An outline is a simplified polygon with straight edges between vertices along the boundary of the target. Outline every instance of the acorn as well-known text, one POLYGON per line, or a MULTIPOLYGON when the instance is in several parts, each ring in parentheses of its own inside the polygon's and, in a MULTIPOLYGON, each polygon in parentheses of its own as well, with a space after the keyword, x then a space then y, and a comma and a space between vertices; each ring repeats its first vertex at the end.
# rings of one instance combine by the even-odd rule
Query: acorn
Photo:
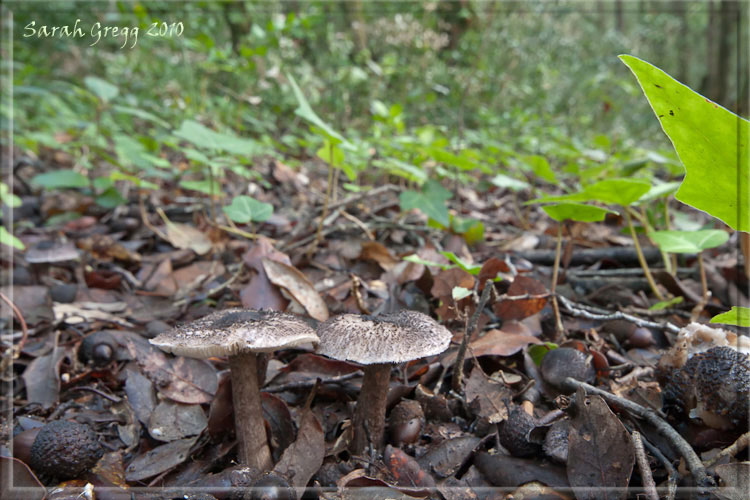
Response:
POLYGON ((546 353, 542 360, 540 367, 541 376, 546 383, 559 390, 565 393, 573 392, 573 389, 565 385, 564 381, 568 377, 587 383, 594 383, 596 373, 591 361, 591 357, 576 349, 564 347, 559 347, 546 353))
POLYGON ((44 425, 40 430, 31 446, 30 455, 30 465, 36 472, 58 479, 70 479, 75 478, 95 465, 103 454, 103 449, 98 440, 97 434, 87 425, 65 420, 57 420, 44 425))
POLYGON ((425 421, 424 413, 420 404, 414 400, 403 400, 391 410, 389 421, 389 433, 392 443, 397 447, 402 445, 415 443, 420 437, 425 421))

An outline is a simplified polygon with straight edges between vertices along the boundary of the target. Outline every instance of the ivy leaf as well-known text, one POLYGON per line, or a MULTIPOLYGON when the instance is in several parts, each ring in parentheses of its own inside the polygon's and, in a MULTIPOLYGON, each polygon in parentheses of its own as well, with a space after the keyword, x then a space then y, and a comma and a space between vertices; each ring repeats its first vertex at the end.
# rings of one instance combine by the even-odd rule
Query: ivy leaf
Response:
POLYGON ((673 253, 699 253, 704 250, 722 245, 729 239, 729 234, 725 231, 707 229, 709 230, 687 231, 679 231, 675 230, 665 231, 653 231, 649 236, 657 245, 662 251, 673 253))
POLYGON ((746 120, 697 93, 658 68, 638 58, 628 55, 620 55, 620 59, 631 69, 665 132, 675 149, 686 170, 685 178, 675 196, 678 200, 718 218, 734 229, 750 232, 750 212, 747 208, 747 202, 750 197, 750 151, 748 144, 750 129, 746 120))
POLYGON ((235 196, 230 205, 222 207, 224 212, 232 221, 237 223, 262 222, 267 220, 273 214, 273 205, 259 201, 251 197, 245 195, 235 196))
POLYGON ((400 194, 399 198, 401 211, 405 211, 413 209, 419 209, 427 216, 446 228, 450 226, 450 215, 446 206, 446 201, 452 197, 452 193, 441 186, 439 182, 431 179, 426 182, 423 186, 421 192, 411 191, 405 191, 400 194))
POLYGON ((304 119, 322 131, 330 139, 335 139, 336 142, 341 143, 350 149, 354 146, 347 141, 344 137, 325 122, 315 113, 291 74, 286 74, 298 103, 298 107, 295 111, 296 115, 304 119))
POLYGON ((733 306, 731 310, 713 317, 710 321, 712 323, 719 323, 746 327, 750 327, 750 308, 745 307, 733 306))

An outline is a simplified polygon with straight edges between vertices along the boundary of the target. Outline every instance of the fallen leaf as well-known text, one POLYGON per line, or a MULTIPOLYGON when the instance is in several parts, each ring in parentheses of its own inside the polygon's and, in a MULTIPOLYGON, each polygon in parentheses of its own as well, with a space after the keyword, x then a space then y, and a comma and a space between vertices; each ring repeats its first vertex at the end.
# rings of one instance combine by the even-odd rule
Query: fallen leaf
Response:
POLYGON ((570 488, 564 468, 536 459, 526 459, 500 454, 492 455, 486 452, 478 452, 473 462, 481 473, 492 485, 505 488, 518 486, 531 482, 536 481, 554 488, 570 488))
POLYGON ((482 371, 479 367, 475 367, 466 381, 465 390, 466 400, 477 415, 486 418, 491 423, 498 423, 508 418, 508 403, 512 397, 512 392, 508 387, 501 383, 489 379, 482 371))
POLYGON ((372 260, 378 263, 384 271, 390 271, 400 260, 393 255, 383 244, 375 241, 367 241, 361 243, 361 250, 359 258, 365 260, 372 260))
POLYGON ((293 298, 303 306, 310 316, 320 321, 325 321, 329 316, 328 308, 312 284, 303 273, 290 265, 284 264, 268 258, 263 258, 262 263, 270 281, 274 284, 285 289, 293 298))
POLYGON ((494 311, 502 320, 519 320, 537 313, 543 309, 547 302, 547 290, 542 283, 535 279, 520 275, 515 277, 506 294, 508 297, 529 295, 529 298, 519 299, 506 299, 499 302, 494 305, 494 311))
POLYGON ((49 354, 37 358, 31 361, 24 371, 22 376, 26 389, 28 403, 38 403, 45 409, 50 407, 58 401, 60 386, 59 371, 62 360, 71 353, 67 350, 58 346, 49 354))
POLYGON ((168 240, 175 248, 182 249, 190 249, 199 255, 204 255, 210 251, 212 247, 212 243, 206 234, 194 227, 190 225, 180 223, 176 223, 166 220, 166 235, 168 240))
POLYGON ((126 481, 140 481, 169 470, 185 461, 190 455, 190 450, 197 441, 199 436, 183 439, 171 442, 157 447, 135 458, 126 469, 126 481))
POLYGON ((569 449, 567 467, 567 476, 578 500, 606 500, 623 499, 627 497, 627 488, 635 460, 634 449, 629 433, 600 396, 594 395, 587 395, 583 389, 579 388, 576 394, 576 413, 570 424, 569 435, 569 449))
POLYGON ((461 436, 455 438, 445 439, 431 449, 417 460, 423 468, 432 472, 443 478, 451 476, 457 472, 468 460, 481 441, 480 438, 473 436, 461 436))
POLYGON ((297 488, 297 498, 299 498, 312 477, 320 468, 323 463, 325 448, 324 434, 320 423, 314 413, 308 409, 302 413, 298 427, 297 438, 284 452, 281 458, 274 468, 274 471, 291 478, 291 484, 297 488))
POLYGON ((397 486, 417 489, 434 488, 436 485, 434 478, 420 466, 419 462, 400 449, 387 444, 384 453, 383 460, 387 467, 397 486))
POLYGON ((163 441, 168 442, 199 434, 207 427, 207 418, 200 405, 192 404, 181 404, 166 400, 159 403, 151 414, 148 424, 148 430, 151 437, 159 441, 163 441))
POLYGON ((0 456, 0 497, 4 500, 43 500, 46 496, 46 490, 27 465, 21 461, 15 458, 4 456, 0 456))

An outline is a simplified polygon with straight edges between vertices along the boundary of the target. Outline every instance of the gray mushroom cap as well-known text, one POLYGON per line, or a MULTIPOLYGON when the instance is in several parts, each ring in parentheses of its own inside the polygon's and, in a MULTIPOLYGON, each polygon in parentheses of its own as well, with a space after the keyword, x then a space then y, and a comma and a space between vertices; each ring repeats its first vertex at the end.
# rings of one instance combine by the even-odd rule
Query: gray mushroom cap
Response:
POLYGON ((438 354, 446 350, 452 337, 451 332, 429 316, 416 311, 403 310, 397 313, 373 316, 345 314, 333 317, 320 324, 317 331, 320 341, 318 352, 334 359, 353 361, 361 364, 392 363, 399 363, 438 354))
POLYGON ((178 355, 196 358, 207 358, 213 356, 230 356, 244 352, 269 352, 310 342, 317 343, 319 339, 315 332, 303 319, 290 314, 264 310, 257 311, 237 308, 214 312, 200 319, 178 326, 151 339, 150 343, 168 352, 178 355))

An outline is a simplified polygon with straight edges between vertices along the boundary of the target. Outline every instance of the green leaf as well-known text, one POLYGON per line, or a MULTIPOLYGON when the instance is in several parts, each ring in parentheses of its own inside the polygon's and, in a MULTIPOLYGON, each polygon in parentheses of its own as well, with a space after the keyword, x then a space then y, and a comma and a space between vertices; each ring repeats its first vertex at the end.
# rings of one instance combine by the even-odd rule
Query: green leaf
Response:
POLYGON ((456 267, 455 265, 449 265, 438 263, 439 262, 429 261, 421 258, 416 254, 412 254, 401 258, 405 261, 412 262, 424 265, 430 267, 438 267, 444 270, 456 267))
POLYGON ((216 179, 211 180, 210 177, 202 180, 183 180, 179 182, 179 186, 183 188, 200 192, 212 196, 216 196, 223 195, 220 182, 216 179))
POLYGON ((669 300, 661 301, 654 304, 647 310, 651 311, 662 310, 681 303, 685 300, 683 296, 678 296, 669 300))
POLYGON ((87 177, 76 171, 68 169, 62 169, 43 173, 35 176, 30 181, 46 189, 73 188, 83 188, 89 186, 89 181, 87 177))
POLYGON ((317 151, 316 155, 325 162, 335 167, 338 167, 342 165, 345 159, 344 151, 333 144, 330 141, 326 140, 324 146, 317 151))
POLYGON ((576 203, 560 203, 546 206, 541 208, 553 219, 557 221, 572 220, 580 222, 592 222, 604 220, 607 213, 617 213, 613 211, 595 206, 576 203))
POLYGON ((529 188, 529 184, 527 182, 510 177, 503 174, 498 174, 491 178, 489 182, 496 186, 501 188, 505 188, 509 189, 513 191, 518 191, 529 188))
POLYGON ((457 286, 452 288, 452 297, 454 301, 458 301, 470 296, 472 295, 472 291, 463 287, 457 286))
POLYGON ((719 323, 744 327, 750 327, 750 308, 744 307, 733 306, 730 311, 714 316, 710 321, 710 323, 719 323))
POLYGON ((222 207, 225 214, 233 221, 237 223, 262 222, 267 220, 273 214, 273 205, 259 201, 251 197, 245 195, 235 196, 230 205, 222 207))
POLYGON ((655 66, 633 56, 621 55, 620 59, 631 69, 665 132, 671 141, 686 170, 686 175, 676 195, 678 200, 718 218, 736 230, 750 232, 750 212, 747 208, 747 203, 750 198, 750 167, 748 141, 750 129, 746 120, 695 92, 655 66))
POLYGON ((119 93, 118 87, 100 78, 92 76, 88 76, 84 78, 84 83, 88 89, 98 97, 101 101, 107 102, 116 97, 119 93))
POLYGON ((527 202, 525 204, 561 201, 570 201, 577 202, 598 201, 602 203, 613 204, 618 204, 626 207, 636 201, 649 191, 651 185, 649 182, 635 179, 620 179, 614 178, 601 181, 587 186, 579 192, 566 195, 544 197, 527 202))
POLYGON ((169 124, 157 116, 151 113, 141 109, 127 106, 115 105, 112 108, 113 110, 121 113, 130 115, 148 121, 152 122, 165 128, 170 128, 169 124))
POLYGON ((482 266, 476 265, 472 265, 466 262, 452 252, 448 251, 442 251, 439 253, 458 266, 461 269, 473 275, 478 275, 480 271, 482 266))
POLYGON ((127 201, 120 193, 116 188, 110 187, 102 192, 95 200, 97 204, 105 208, 110 209, 120 206, 126 203, 127 201))
POLYGON ((681 183, 680 181, 674 181, 672 182, 667 182, 659 184, 653 185, 649 191, 642 197, 641 197, 640 201, 650 201, 674 193, 679 187, 681 183))
POLYGON ((386 158, 384 159, 377 159, 372 162, 374 166, 385 169, 391 174, 397 175, 405 179, 416 183, 422 185, 428 180, 428 175, 426 171, 420 167, 394 158, 386 158))
POLYGON ((550 342, 543 342, 545 343, 530 345, 528 348, 528 352, 534 363, 538 366, 540 365, 543 358, 548 352, 558 347, 558 345, 554 343, 550 342))
POLYGON ((115 171, 110 174, 109 178, 113 181, 122 180, 127 181, 132 183, 139 188, 144 189, 157 189, 158 185, 148 181, 142 179, 136 176, 123 173, 118 171, 115 171))
POLYGON ((5 244, 3 245, 11 246, 19 250, 24 250, 25 248, 24 244, 16 237, 9 232, 4 226, 0 226, 0 243, 5 244))
POLYGON ((22 200, 16 195, 10 192, 9 186, 5 182, 0 182, 0 202, 10 207, 17 207, 22 204, 22 200))
POLYGON ((197 146, 213 150, 221 150, 241 155, 250 156, 260 153, 262 149, 259 144, 254 141, 240 138, 234 135, 227 133, 216 132, 195 121, 189 120, 185 120, 181 125, 180 129, 174 132, 174 135, 190 142, 197 146))
POLYGON ((354 147, 344 137, 325 122, 315 113, 294 79, 290 74, 286 74, 298 102, 298 107, 295 111, 296 115, 304 119, 322 131, 330 139, 335 139, 336 141, 345 145, 349 148, 354 147))
POLYGON ((699 253, 704 250, 722 245, 729 239, 729 235, 726 231, 706 229, 708 230, 688 231, 678 231, 674 230, 666 231, 654 231, 649 234, 650 238, 654 241, 661 250, 670 253, 699 253))
POLYGON ((545 157, 537 155, 532 155, 524 158, 524 162, 531 167, 535 175, 551 183, 555 183, 556 179, 555 175, 545 157))
POLYGON ((446 201, 452 197, 452 193, 441 186, 439 182, 431 179, 426 182, 422 188, 421 192, 409 191, 402 192, 399 197, 401 210, 405 211, 413 209, 419 209, 426 215, 446 228, 450 226, 450 215, 446 206, 446 201))

